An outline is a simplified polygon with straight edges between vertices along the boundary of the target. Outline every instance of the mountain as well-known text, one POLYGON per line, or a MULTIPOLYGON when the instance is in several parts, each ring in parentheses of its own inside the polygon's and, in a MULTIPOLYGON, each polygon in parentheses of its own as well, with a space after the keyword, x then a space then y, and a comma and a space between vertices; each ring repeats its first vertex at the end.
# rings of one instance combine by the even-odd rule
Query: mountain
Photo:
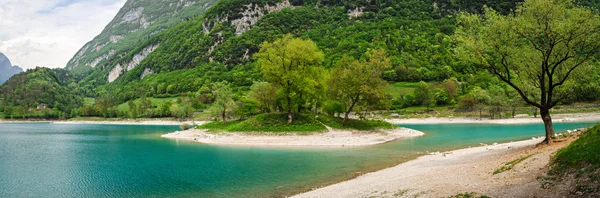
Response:
POLYGON ((510 12, 518 0, 495 3, 486 1, 415 0, 393 1, 372 1, 350 0, 346 1, 298 0, 220 0, 203 15, 178 24, 153 37, 119 60, 106 61, 101 69, 96 69, 79 82, 84 89, 94 90, 93 95, 114 95, 121 100, 130 100, 140 88, 148 90, 150 95, 165 95, 197 91, 201 87, 211 82, 225 80, 233 83, 235 87, 246 87, 261 78, 255 69, 252 55, 258 51, 261 43, 289 34, 299 37, 311 39, 325 52, 325 67, 331 67, 343 56, 350 56, 359 59, 368 49, 381 48, 388 50, 395 68, 387 73, 387 81, 442 81, 450 77, 465 78, 474 70, 474 66, 462 64, 452 53, 453 43, 451 37, 456 26, 454 15, 461 11, 480 12, 485 4, 504 13, 510 12))
POLYGON ((23 70, 18 66, 13 66, 9 59, 2 53, 0 53, 0 84, 4 83, 5 82, 11 77, 16 74, 23 72, 23 70))
MULTIPOLYGON (((66 68, 72 71, 76 74, 84 76, 95 68, 103 69, 110 62, 128 55, 137 48, 144 45, 155 35, 176 24, 194 17, 202 15, 204 11, 219 0, 155 0, 151 1, 141 0, 128 0, 115 17, 105 28, 101 33, 82 47, 67 64, 66 68)), ((140 57, 133 57, 135 62, 140 57)), ((154 49, 146 49, 148 53, 154 49)))

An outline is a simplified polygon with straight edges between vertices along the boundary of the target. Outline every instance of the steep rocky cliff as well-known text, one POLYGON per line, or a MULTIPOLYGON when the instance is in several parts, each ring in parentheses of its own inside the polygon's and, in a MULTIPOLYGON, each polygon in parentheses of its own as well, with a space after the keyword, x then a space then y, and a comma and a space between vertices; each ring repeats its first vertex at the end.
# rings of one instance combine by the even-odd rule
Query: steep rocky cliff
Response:
MULTIPOLYGON (((105 28, 102 33, 86 44, 80 49, 68 63, 66 68, 73 71, 76 74, 84 75, 95 68, 104 69, 115 65, 115 61, 132 54, 137 54, 138 52, 131 53, 141 46, 150 45, 154 45, 149 43, 153 36, 176 24, 201 15, 219 0, 156 0, 152 1, 136 0, 128 0, 115 17, 105 28)), ((138 62, 142 60, 120 60, 130 62, 138 62)), ((129 56, 138 58, 139 56, 129 56)))

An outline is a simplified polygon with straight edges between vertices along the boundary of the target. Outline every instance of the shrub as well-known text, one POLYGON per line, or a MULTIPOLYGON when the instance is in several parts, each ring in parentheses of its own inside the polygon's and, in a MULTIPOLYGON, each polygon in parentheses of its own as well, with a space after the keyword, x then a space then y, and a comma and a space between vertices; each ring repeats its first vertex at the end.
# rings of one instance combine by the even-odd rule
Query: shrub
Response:
POLYGON ((186 130, 190 129, 190 125, 186 123, 182 123, 180 126, 180 129, 185 131, 186 130))

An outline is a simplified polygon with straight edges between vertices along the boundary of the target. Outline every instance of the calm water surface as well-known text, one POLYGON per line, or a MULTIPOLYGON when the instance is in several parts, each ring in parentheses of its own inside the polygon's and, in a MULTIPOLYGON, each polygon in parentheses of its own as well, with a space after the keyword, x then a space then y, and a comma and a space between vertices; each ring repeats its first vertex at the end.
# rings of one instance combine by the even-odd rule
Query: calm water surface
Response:
MULTIPOLYGON (((374 146, 359 148, 318 149, 296 148, 251 148, 212 146, 160 138, 161 134, 178 130, 173 126, 80 125, 35 123, 0 124, 0 197, 249 197, 282 196, 351 178, 362 172, 372 171, 394 165, 415 158, 420 151, 443 151, 477 145, 483 143, 503 142, 526 139, 543 135, 543 124, 504 125, 478 124, 404 125, 402 126, 427 132, 426 136, 374 146)), ((594 123, 554 123, 557 131, 589 126, 594 123)))

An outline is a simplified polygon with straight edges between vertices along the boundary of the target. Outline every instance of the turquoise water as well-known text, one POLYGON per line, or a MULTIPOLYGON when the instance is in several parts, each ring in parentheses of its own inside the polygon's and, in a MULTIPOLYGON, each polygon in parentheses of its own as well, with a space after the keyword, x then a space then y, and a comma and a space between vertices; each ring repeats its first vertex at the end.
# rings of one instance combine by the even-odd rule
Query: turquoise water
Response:
MULTIPOLYGON (((159 138, 161 134, 177 130, 177 127, 165 126, 83 125, 68 125, 41 123, 14 124, 0 124, 0 197, 250 197, 283 196, 354 177, 358 174, 391 166, 415 158, 420 151, 441 151, 477 145, 483 143, 503 142, 525 139, 543 135, 543 126, 539 124, 509 125, 460 124, 426 125, 402 125, 426 132, 427 136, 392 142, 381 145, 359 148, 316 149, 282 148, 250 148, 211 146, 159 138)), ((588 126, 593 123, 555 123, 558 131, 588 126)))

